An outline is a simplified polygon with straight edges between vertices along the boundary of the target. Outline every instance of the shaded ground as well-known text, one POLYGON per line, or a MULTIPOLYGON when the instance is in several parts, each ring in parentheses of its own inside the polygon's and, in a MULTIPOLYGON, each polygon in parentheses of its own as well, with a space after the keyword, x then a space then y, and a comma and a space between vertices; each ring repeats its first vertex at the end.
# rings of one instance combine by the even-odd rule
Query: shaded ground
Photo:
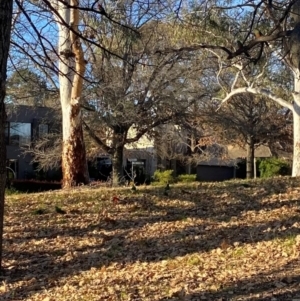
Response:
POLYGON ((59 300, 154 300, 300 300, 300 179, 277 178, 265 181, 231 182, 212 184, 193 184, 186 186, 173 186, 166 197, 163 188, 140 187, 135 194, 129 189, 82 188, 66 192, 58 191, 47 193, 7 196, 4 243, 4 273, 0 278, 0 300, 59 300))

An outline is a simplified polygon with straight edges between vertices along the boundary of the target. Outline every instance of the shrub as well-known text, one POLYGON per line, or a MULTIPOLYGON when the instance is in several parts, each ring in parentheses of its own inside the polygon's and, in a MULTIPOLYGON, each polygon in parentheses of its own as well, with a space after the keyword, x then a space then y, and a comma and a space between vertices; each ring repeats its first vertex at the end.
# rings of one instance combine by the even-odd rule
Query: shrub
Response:
POLYGON ((177 178, 177 179, 179 182, 188 183, 196 181, 196 174, 181 174, 183 175, 179 175, 177 178))
POLYGON ((18 192, 20 191, 16 190, 14 187, 9 187, 8 189, 8 186, 5 190, 5 195, 12 195, 20 193, 18 192))
POLYGON ((154 182, 157 182, 157 184, 171 184, 175 182, 175 179, 173 170, 168 170, 162 171, 158 170, 154 172, 153 178, 154 182))
POLYGON ((266 159, 262 159, 259 164, 260 177, 264 178, 281 175, 290 175, 291 173, 291 168, 288 162, 282 159, 274 158, 270 158, 266 159))

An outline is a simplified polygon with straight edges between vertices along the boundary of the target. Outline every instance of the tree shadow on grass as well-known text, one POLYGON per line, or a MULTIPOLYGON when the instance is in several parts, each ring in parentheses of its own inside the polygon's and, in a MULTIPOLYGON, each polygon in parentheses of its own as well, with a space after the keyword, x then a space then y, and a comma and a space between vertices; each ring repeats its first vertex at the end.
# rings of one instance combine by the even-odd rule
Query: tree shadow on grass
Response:
MULTIPOLYGON (((297 224, 300 223, 300 217, 296 215, 276 220, 250 224, 226 225, 226 221, 238 216, 245 211, 254 211, 279 209, 284 206, 299 206, 299 200, 289 200, 282 203, 278 202, 264 204, 260 203, 265 197, 272 194, 264 191, 249 203, 249 191, 239 191, 239 202, 230 202, 232 192, 225 190, 219 190, 220 194, 227 193, 220 201, 220 195, 216 194, 207 199, 197 199, 198 191, 195 195, 182 193, 178 196, 171 194, 169 198, 183 202, 190 202, 191 206, 187 208, 179 208, 174 205, 165 207, 158 204, 150 198, 144 198, 146 204, 137 202, 133 204, 140 215, 124 215, 114 222, 102 221, 96 224, 90 216, 90 225, 85 227, 69 226, 68 223, 60 225, 51 225, 44 228, 27 226, 25 238, 22 229, 18 227, 19 237, 11 240, 4 240, 9 250, 9 243, 27 243, 29 248, 38 240, 42 240, 45 245, 57 244, 56 239, 62 239, 61 248, 47 249, 36 246, 33 251, 18 251, 17 244, 14 250, 5 251, 4 257, 21 259, 19 263, 11 266, 2 279, 10 283, 20 281, 29 275, 33 279, 31 283, 16 289, 14 293, 16 297, 25 298, 37 290, 54 287, 57 279, 80 273, 94 267, 98 268, 114 263, 130 263, 139 261, 148 262, 156 262, 198 252, 199 253, 206 252, 221 247, 223 240, 231 247, 235 244, 252 243, 275 239, 294 237, 300 234, 297 224), (160 235, 151 237, 143 236, 138 232, 144 227, 164 223, 180 221, 186 219, 195 220, 195 225, 189 224, 179 230, 175 229, 166 233, 161 229, 160 235), (63 243, 64 238, 72 238, 79 241, 83 238, 94 242, 87 246, 72 246, 73 250, 68 250, 68 246, 63 243), (159 216, 158 212, 165 212, 159 216), (158 213, 152 217, 150 214, 158 213)), ((66 220, 76 218, 82 219, 84 217, 78 214, 73 216, 65 217, 66 220)), ((4 300, 10 296, 8 292, 0 294, 4 300)), ((207 292, 212 299, 219 296, 214 293, 207 292)), ((191 299, 197 300, 197 295, 190 295, 191 299)), ((232 290, 227 292, 229 296, 232 290)), ((51 220, 51 216, 47 217, 51 220)))
MULTIPOLYGON (((108 265, 114 262, 121 263, 130 263, 138 261, 145 262, 155 262, 197 252, 201 253, 206 252, 219 247, 225 238, 230 246, 235 242, 243 243, 256 242, 266 240, 266 235, 259 236, 267 229, 274 229, 275 221, 253 226, 231 227, 207 230, 205 226, 201 228, 191 226, 183 230, 153 238, 141 238, 134 240, 130 240, 126 237, 129 232, 125 232, 117 237, 110 237, 103 239, 100 234, 90 234, 89 238, 97 238, 103 242, 89 246, 78 247, 72 251, 74 253, 67 256, 71 257, 66 261, 67 251, 62 248, 51 251, 42 251, 36 250, 35 255, 30 251, 21 253, 17 251, 12 252, 11 256, 17 258, 23 258, 23 262, 14 268, 10 269, 8 274, 10 282, 19 281, 30 275, 34 281, 27 287, 22 287, 14 292, 15 296, 28 297, 33 291, 33 287, 37 290, 39 287, 38 283, 47 282, 46 289, 56 285, 55 279, 72 275, 88 270, 93 267, 100 268, 101 266, 108 265)), ((290 237, 300 234, 299 228, 291 228, 284 230, 277 229, 271 233, 269 239, 290 237)), ((299 222, 300 218, 296 216, 290 221, 281 221, 282 226, 287 222, 299 222)), ((8 295, 4 293, 1 298, 5 299, 8 295)))
MULTIPOLYGON (((300 195, 299 191, 296 199, 293 195, 288 196, 284 194, 290 191, 299 184, 299 179, 290 178, 290 182, 285 182, 283 178, 277 178, 276 181, 272 179, 261 183, 262 185, 258 187, 252 184, 247 184, 246 187, 239 183, 230 182, 225 186, 212 186, 212 192, 209 187, 204 189, 200 187, 196 190, 180 189, 176 189, 167 197, 174 200, 179 199, 182 201, 193 202, 195 206, 194 210, 189 210, 188 213, 193 213, 189 215, 191 218, 193 214, 197 217, 203 218, 208 217, 218 221, 228 221, 233 217, 238 217, 248 211, 257 211, 264 210, 264 211, 284 208, 294 206, 298 207, 300 213, 300 195), (289 198, 282 201, 281 200, 282 197, 289 198)), ((180 215, 180 208, 174 207, 169 207, 170 214, 180 215)), ((163 208, 158 206, 158 210, 163 208)))
MULTIPOLYGON (((284 193, 291 188, 284 180, 279 178, 275 182, 272 179, 261 183, 262 185, 258 188, 250 182, 245 188, 241 183, 230 182, 223 186, 213 186, 213 192, 208 186, 204 189, 200 188, 191 190, 180 188, 172 188, 168 196, 163 196, 163 191, 155 192, 147 190, 140 190, 145 192, 143 197, 132 195, 126 196, 119 205, 116 205, 115 209, 117 218, 111 223, 102 223, 100 227, 104 230, 140 228, 149 224, 165 221, 169 222, 191 218, 212 219, 216 221, 228 221, 233 217, 238 217, 245 212, 249 211, 272 210, 292 206, 298 207, 300 213, 300 200, 295 198, 282 202, 278 200, 271 202, 262 202, 267 198, 272 196, 277 193, 284 193), (165 205, 160 205, 153 199, 153 195, 165 201, 165 205), (187 208, 180 206, 185 202, 192 204, 187 208), (125 214, 118 216, 117 212, 120 208, 125 214), (168 201, 177 201, 177 203, 168 205, 168 201), (128 208, 132 211, 127 213, 128 208), (122 208, 123 201, 125 206, 122 208), (129 205, 133 205, 130 207, 125 207, 129 205)), ((72 227, 68 226, 66 232, 62 225, 58 225, 57 233, 60 235, 77 235, 77 230, 76 226, 71 232, 72 227)), ((298 179, 290 178, 293 187, 298 183, 298 179)), ((82 211, 84 214, 93 212, 93 209, 86 208, 82 211)), ((71 216, 65 214, 66 224, 69 217, 73 218, 72 213, 71 216)), ((47 227, 39 231, 47 233, 47 227)), ((20 211, 20 217, 22 220, 23 211, 20 211)), ((87 232, 94 226, 91 221, 91 226, 87 232)), ((47 218, 47 214, 40 217, 47 218)), ((45 237, 49 237, 46 233, 45 237)), ((79 217, 82 215, 78 213, 79 217)))
POLYGON ((183 298, 180 299, 176 294, 170 297, 161 298, 159 301, 174 300, 190 300, 225 301, 237 300, 242 301, 295 301, 300 299, 300 278, 299 259, 295 262, 291 262, 279 270, 273 270, 263 273, 259 273, 246 279, 231 281, 231 283, 225 287, 222 287, 217 290, 205 291, 184 294, 183 298), (290 266, 297 267, 297 271, 289 271, 290 266), (292 272, 290 274, 286 271, 292 272))

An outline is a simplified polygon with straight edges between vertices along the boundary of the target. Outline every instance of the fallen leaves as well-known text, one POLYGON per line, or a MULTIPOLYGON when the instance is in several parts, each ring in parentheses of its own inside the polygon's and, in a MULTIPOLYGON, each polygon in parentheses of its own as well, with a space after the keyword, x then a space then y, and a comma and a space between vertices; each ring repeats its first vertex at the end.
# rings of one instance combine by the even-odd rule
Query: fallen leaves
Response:
POLYGON ((112 200, 115 205, 119 203, 120 199, 116 196, 114 196, 113 195, 112 200))
POLYGON ((0 277, 0 300, 52 301, 101 300, 234 300, 292 300, 300 291, 299 279, 300 231, 299 203, 300 193, 298 179, 278 178, 263 181, 216 183, 180 186, 173 185, 168 191, 168 196, 163 196, 160 188, 137 189, 133 195, 131 189, 80 188, 69 191, 13 196, 7 198, 4 240, 4 257, 5 275, 0 277), (43 213, 31 214, 37 209, 42 209, 43 213))

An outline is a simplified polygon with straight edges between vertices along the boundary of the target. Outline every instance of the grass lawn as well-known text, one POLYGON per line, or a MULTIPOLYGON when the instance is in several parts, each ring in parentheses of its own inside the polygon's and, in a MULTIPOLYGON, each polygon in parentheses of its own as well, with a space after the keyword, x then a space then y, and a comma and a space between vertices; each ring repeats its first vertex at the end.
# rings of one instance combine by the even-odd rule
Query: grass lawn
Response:
POLYGON ((281 300, 285 301, 300 300, 300 179, 282 177, 267 180, 235 181, 216 183, 194 183, 183 185, 173 185, 166 196, 163 187, 138 187, 135 193, 129 188, 116 189, 108 188, 80 188, 68 191, 57 191, 35 194, 22 194, 7 196, 6 201, 3 265, 4 273, 0 277, 0 300, 54 301, 139 300, 159 301, 168 300, 281 300))

